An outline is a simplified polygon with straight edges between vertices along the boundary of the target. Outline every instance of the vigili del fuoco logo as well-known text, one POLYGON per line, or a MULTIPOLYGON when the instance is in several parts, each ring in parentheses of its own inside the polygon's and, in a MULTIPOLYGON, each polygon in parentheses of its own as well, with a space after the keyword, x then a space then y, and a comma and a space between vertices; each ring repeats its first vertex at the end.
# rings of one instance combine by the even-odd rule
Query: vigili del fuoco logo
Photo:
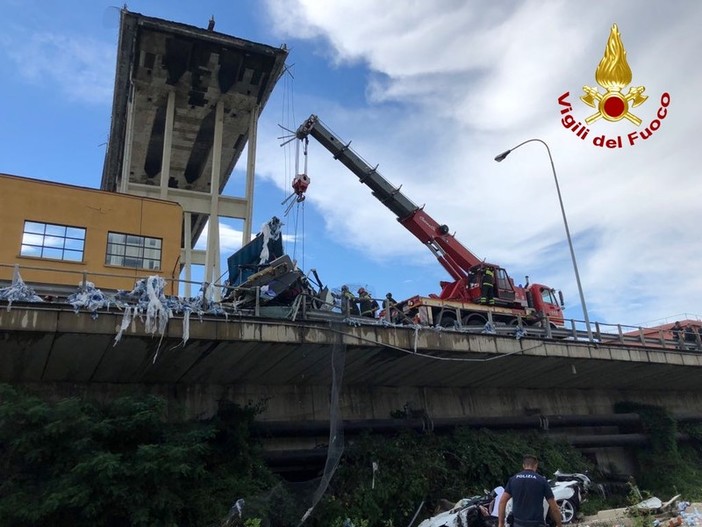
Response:
POLYGON ((598 85, 603 88, 603 92, 598 88, 585 85, 580 100, 595 111, 584 119, 585 124, 573 116, 573 107, 568 100, 571 92, 566 92, 557 99, 561 108, 560 112, 563 116, 561 120, 562 125, 582 140, 586 140, 591 131, 589 126, 601 120, 616 122, 624 119, 639 128, 625 135, 609 136, 603 133, 599 135, 594 134, 590 137, 594 146, 612 149, 635 145, 650 138, 660 127, 667 114, 670 98, 669 93, 665 92, 660 96, 659 105, 656 115, 645 127, 641 129, 642 119, 636 115, 635 109, 647 102, 648 96, 644 95, 645 86, 631 86, 626 94, 622 91, 632 83, 632 72, 627 62, 626 54, 617 25, 613 24, 603 56, 595 72, 595 79, 598 85))

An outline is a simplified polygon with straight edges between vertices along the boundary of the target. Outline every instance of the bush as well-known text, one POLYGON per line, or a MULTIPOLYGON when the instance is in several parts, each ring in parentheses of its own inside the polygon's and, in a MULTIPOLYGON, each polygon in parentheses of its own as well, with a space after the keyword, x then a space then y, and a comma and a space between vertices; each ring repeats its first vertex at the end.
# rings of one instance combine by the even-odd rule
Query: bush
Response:
MULTIPOLYGON (((262 408, 222 403, 216 416, 207 422, 166 423, 164 400, 155 396, 125 397, 104 405, 73 398, 50 403, 12 387, 0 385, 0 523, 4 527, 70 525, 80 527, 143 525, 285 527, 298 525, 317 488, 315 481, 285 485, 264 465, 260 443, 251 433, 254 417, 262 408), (244 518, 228 509, 235 499, 245 497, 244 518)), ((522 454, 533 451, 540 459, 540 471, 548 477, 557 469, 567 472, 582 472, 592 468, 580 453, 567 444, 555 442, 539 432, 502 432, 461 428, 446 436, 408 431, 392 436, 367 434, 348 440, 345 453, 326 493, 305 523, 311 527, 342 526, 349 517, 356 527, 406 526, 419 508, 420 518, 429 516, 440 498, 453 502, 502 484, 521 467, 522 454)), ((686 500, 702 499, 702 426, 689 424, 680 429, 694 440, 680 445, 676 442, 677 423, 659 409, 621 405, 620 411, 640 411, 653 442, 636 450, 640 468, 639 487, 666 499, 679 491, 686 500)), ((592 495, 582 512, 611 504, 592 495)))
POLYGON ((234 497, 261 491, 275 480, 262 463, 260 452, 251 441, 248 433, 255 411, 231 406, 223 410, 211 422, 169 423, 164 422, 165 401, 153 396, 121 398, 103 406, 71 398, 52 404, 8 386, 0 386, 0 393, 0 524, 4 526, 106 525, 209 525, 225 516, 234 497))

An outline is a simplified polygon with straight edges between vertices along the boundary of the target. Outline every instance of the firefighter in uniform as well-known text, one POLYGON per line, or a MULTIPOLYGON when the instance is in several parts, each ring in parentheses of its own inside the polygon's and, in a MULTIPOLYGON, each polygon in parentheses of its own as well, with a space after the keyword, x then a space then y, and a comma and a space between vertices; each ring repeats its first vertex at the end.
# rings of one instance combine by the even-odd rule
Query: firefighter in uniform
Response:
POLYGON ((400 319, 400 314, 397 308, 397 303, 390 292, 386 294, 386 297, 383 301, 383 309, 385 310, 386 316, 392 323, 397 323, 400 319))
POLYGON ((485 304, 494 305, 494 270, 490 267, 485 267, 482 271, 481 292, 480 303, 485 304))
POLYGON ((378 304, 363 287, 358 289, 358 298, 360 306, 361 316, 371 318, 375 318, 375 313, 379 306, 378 304))
POLYGON ((357 300, 354 296, 350 291, 347 285, 343 285, 341 291, 342 312, 346 315, 352 315, 357 316, 360 314, 358 309, 357 300))

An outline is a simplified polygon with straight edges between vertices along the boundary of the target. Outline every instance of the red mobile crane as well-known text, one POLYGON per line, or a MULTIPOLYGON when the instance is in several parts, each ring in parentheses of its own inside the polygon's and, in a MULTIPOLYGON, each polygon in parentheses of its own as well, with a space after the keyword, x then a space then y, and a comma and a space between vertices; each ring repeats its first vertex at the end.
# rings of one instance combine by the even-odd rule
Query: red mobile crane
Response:
POLYGON ((374 196, 396 215, 398 221, 426 246, 435 256, 454 281, 440 281, 441 291, 438 295, 432 294, 427 297, 416 296, 399 303, 405 315, 429 325, 438 324, 445 327, 457 325, 485 325, 491 312, 492 321, 517 325, 520 320, 525 324, 534 324, 547 320, 554 326, 563 326, 562 295, 559 291, 560 303, 556 300, 556 290, 540 284, 528 284, 523 287, 517 286, 502 267, 481 260, 465 247, 450 233, 447 226, 436 221, 384 178, 375 167, 370 166, 322 123, 316 115, 311 115, 296 131, 296 138, 306 141, 312 136, 366 185, 371 189, 374 196), (482 275, 488 267, 494 271, 494 305, 480 304, 482 275))

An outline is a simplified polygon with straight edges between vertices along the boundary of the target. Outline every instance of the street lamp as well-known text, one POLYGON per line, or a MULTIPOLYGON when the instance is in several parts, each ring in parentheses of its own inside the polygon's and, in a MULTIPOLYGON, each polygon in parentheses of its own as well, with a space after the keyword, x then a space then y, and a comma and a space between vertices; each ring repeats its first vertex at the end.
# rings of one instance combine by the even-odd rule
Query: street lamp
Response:
POLYGON ((551 165, 559 202, 570 252, 577 285, 578 289, 589 341, 593 342, 593 337, 591 329, 583 291, 581 284, 576 258, 570 233, 566 215, 561 195, 560 189, 554 164, 550 149, 546 142, 538 138, 534 138, 525 141, 495 157, 495 161, 500 162, 504 160, 511 152, 528 143, 533 142, 538 142, 544 145, 547 151, 551 165))

